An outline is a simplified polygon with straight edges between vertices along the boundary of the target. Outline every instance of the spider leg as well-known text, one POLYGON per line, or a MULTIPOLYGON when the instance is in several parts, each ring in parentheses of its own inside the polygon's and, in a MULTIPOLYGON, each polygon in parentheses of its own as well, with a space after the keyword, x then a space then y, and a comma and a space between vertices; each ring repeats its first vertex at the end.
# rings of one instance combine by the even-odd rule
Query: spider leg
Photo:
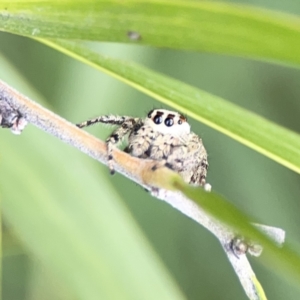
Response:
POLYGON ((132 120, 130 121, 124 122, 123 124, 114 131, 113 132, 106 140, 107 149, 108 159, 108 166, 112 175, 113 173, 114 175, 113 158, 112 151, 118 144, 134 127, 132 120))
POLYGON ((115 125, 122 125, 123 123, 131 120, 134 119, 134 118, 126 116, 121 116, 123 117, 111 115, 103 115, 105 116, 100 116, 96 118, 85 121, 81 123, 76 124, 77 127, 82 128, 93 125, 97 123, 101 123, 115 125))
POLYGON ((113 159, 112 151, 125 136, 137 126, 140 126, 142 120, 138 118, 128 117, 130 116, 125 116, 103 115, 105 116, 100 116, 96 118, 85 121, 75 125, 80 128, 81 128, 93 125, 97 123, 101 123, 113 125, 120 125, 106 140, 108 160, 108 166, 110 170, 111 174, 114 174, 113 159))
POLYGON ((116 129, 107 139, 106 141, 108 158, 108 166, 110 170, 111 174, 114 174, 113 159, 112 151, 118 144, 128 133, 132 131, 137 127, 139 127, 142 122, 142 120, 138 118, 126 117, 119 117, 121 118, 119 121, 121 126, 116 129))

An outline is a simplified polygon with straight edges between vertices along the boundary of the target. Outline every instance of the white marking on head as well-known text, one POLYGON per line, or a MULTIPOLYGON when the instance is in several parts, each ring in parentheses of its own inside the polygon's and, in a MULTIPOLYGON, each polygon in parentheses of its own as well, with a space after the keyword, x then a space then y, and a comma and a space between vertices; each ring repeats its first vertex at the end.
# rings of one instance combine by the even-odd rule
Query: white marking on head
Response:
POLYGON ((154 130, 160 132, 164 134, 170 134, 174 136, 180 136, 185 135, 190 133, 190 126, 187 122, 187 118, 177 112, 167 110, 163 109, 156 109, 148 112, 148 117, 145 121, 145 125, 151 126, 154 130))

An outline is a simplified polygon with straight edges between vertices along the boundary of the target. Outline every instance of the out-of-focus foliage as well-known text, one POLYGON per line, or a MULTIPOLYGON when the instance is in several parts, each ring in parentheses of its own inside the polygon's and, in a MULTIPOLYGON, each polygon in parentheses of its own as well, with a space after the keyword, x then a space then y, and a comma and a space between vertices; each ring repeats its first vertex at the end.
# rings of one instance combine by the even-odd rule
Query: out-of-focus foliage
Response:
POLYGON ((0 3, 0 29, 21 35, 48 38, 78 39, 94 41, 107 41, 128 43, 132 42, 147 45, 177 49, 184 49, 244 56, 270 60, 277 60, 291 64, 300 64, 300 52, 297 41, 300 37, 300 19, 289 15, 244 5, 227 4, 223 2, 203 1, 189 1, 125 0, 121 2, 117 0, 103 1, 66 0, 38 1, 19 0, 17 1, 4 1, 0 3))
MULTIPOLYGON (((211 235, 196 224, 164 204, 154 200, 136 185, 119 176, 110 177, 106 169, 66 146, 30 126, 20 137, 13 136, 8 132, 1 131, 1 169, 0 186, 2 199, 7 202, 13 196, 21 205, 11 206, 28 223, 28 227, 40 231, 42 241, 32 241, 31 247, 38 246, 48 248, 46 255, 55 255, 55 249, 60 249, 58 245, 51 245, 51 234, 58 234, 65 229, 64 225, 47 229, 36 225, 36 214, 39 210, 52 215, 51 221, 58 221, 61 213, 53 210, 52 203, 63 204, 66 211, 87 228, 91 228, 90 235, 83 237, 105 247, 105 235, 121 235, 117 222, 105 232, 97 231, 97 224, 90 224, 91 220, 103 221, 95 216, 108 202, 116 203, 109 207, 128 215, 127 206, 137 221, 188 299, 244 299, 245 295, 218 244, 211 235), (32 208, 21 204, 26 196, 32 204, 32 208), (86 211, 86 205, 93 218, 79 212, 86 211), (30 193, 24 193, 23 187, 30 188, 30 193), (40 203, 44 203, 45 207, 41 209, 40 203), (47 200, 53 195, 52 201, 47 200)), ((72 122, 77 122, 96 115, 109 113, 141 116, 154 106, 162 106, 142 94, 86 66, 32 41, 2 33, 1 38, 1 78, 25 94, 40 102, 46 100, 49 107, 72 122)), ((295 131, 299 131, 299 71, 230 57, 106 44, 96 44, 95 49, 126 60, 135 60, 149 67, 222 97, 295 131)), ((201 124, 191 121, 193 130, 201 135, 209 152, 210 167, 208 180, 215 189, 233 201, 238 206, 264 223, 284 228, 297 250, 299 241, 298 233, 299 223, 299 182, 298 175, 201 124)), ((74 299, 74 295, 60 279, 41 263, 42 257, 34 257, 29 249, 10 245, 8 241, 16 237, 21 245, 25 237, 19 231, 14 233, 8 222, 6 229, 8 238, 4 241, 4 299, 74 299)), ((269 299, 298 299, 299 292, 253 261, 256 273, 266 292, 269 299)), ((293 12, 300 12, 300 5, 291 1, 279 2, 255 2, 293 12)), ((89 130, 103 139, 110 130, 99 126, 89 130)), ((128 253, 131 241, 127 239, 117 248, 119 253, 128 253)), ((119 267, 120 278, 129 278, 129 273, 122 274, 125 268, 119 267)), ((71 228, 77 228, 73 221, 71 228)), ((75 238, 80 238, 80 230, 75 238)), ((109 254, 113 249, 105 249, 109 254)))

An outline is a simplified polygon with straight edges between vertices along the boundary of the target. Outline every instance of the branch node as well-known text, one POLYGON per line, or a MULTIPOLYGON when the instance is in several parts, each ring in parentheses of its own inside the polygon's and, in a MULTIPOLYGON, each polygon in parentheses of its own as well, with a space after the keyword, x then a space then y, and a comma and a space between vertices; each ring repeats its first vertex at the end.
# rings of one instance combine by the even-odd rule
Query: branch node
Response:
POLYGON ((18 110, 14 108, 6 101, 0 98, 0 127, 5 128, 10 128, 12 133, 17 135, 21 134, 22 130, 25 128, 28 123, 27 121, 18 110))

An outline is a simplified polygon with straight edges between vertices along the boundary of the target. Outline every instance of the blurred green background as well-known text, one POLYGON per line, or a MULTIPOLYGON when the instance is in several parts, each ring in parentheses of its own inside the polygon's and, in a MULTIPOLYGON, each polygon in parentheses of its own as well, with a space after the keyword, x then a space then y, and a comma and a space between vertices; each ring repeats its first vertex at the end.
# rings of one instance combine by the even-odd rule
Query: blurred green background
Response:
MULTIPOLYGON (((0 130, 1 147, 8 142, 14 151, 1 151, 0 168, 4 160, 12 162, 13 171, 22 173, 22 165, 14 160, 14 152, 19 152, 28 165, 34 165, 38 168, 46 190, 56 189, 64 196, 63 185, 73 179, 62 174, 63 165, 55 159, 61 153, 76 161, 72 170, 65 171, 82 175, 80 185, 88 189, 91 183, 90 177, 83 175, 91 172, 95 181, 116 193, 136 221, 187 299, 247 299, 217 240, 207 231, 194 222, 164 203, 153 198, 138 186, 120 175, 110 176, 107 168, 35 128, 29 126, 20 137, 12 136, 9 131, 0 130), (59 177, 60 186, 55 183, 52 177, 59 177), (33 142, 28 146, 28 135, 33 142), (49 153, 55 149, 56 156, 49 153)), ((100 52, 117 58, 140 63, 152 69, 224 98, 297 132, 300 132, 300 70, 234 57, 106 43, 93 43, 92 47, 100 52)), ((0 33, 0 78, 36 101, 46 101, 50 109, 73 123, 102 114, 141 116, 154 107, 163 107, 160 103, 114 79, 34 41, 9 34, 0 33)), ((209 168, 208 181, 215 191, 219 192, 241 209, 258 219, 261 223, 286 229, 287 239, 298 250, 300 243, 299 231, 300 195, 299 175, 221 134, 190 119, 193 130, 202 137, 209 154, 209 168)), ((71 291, 26 248, 4 220, 3 255, 3 299, 75 299, 71 291)), ((300 291, 282 280, 259 263, 259 258, 250 259, 255 271, 269 299, 299 299, 300 291)), ((238 3, 253 4, 300 15, 300 2, 295 0, 279 1, 270 0, 254 1, 236 1, 238 3)), ((109 127, 99 125, 88 130, 103 140, 112 131, 109 127)), ((0 175, 0 185, 3 190, 8 181, 17 184, 12 173, 0 175)), ((96 198, 101 206, 101 199, 109 194, 95 195, 92 190, 85 196, 96 198)), ((31 177, 25 177, 30 183, 31 177)))

